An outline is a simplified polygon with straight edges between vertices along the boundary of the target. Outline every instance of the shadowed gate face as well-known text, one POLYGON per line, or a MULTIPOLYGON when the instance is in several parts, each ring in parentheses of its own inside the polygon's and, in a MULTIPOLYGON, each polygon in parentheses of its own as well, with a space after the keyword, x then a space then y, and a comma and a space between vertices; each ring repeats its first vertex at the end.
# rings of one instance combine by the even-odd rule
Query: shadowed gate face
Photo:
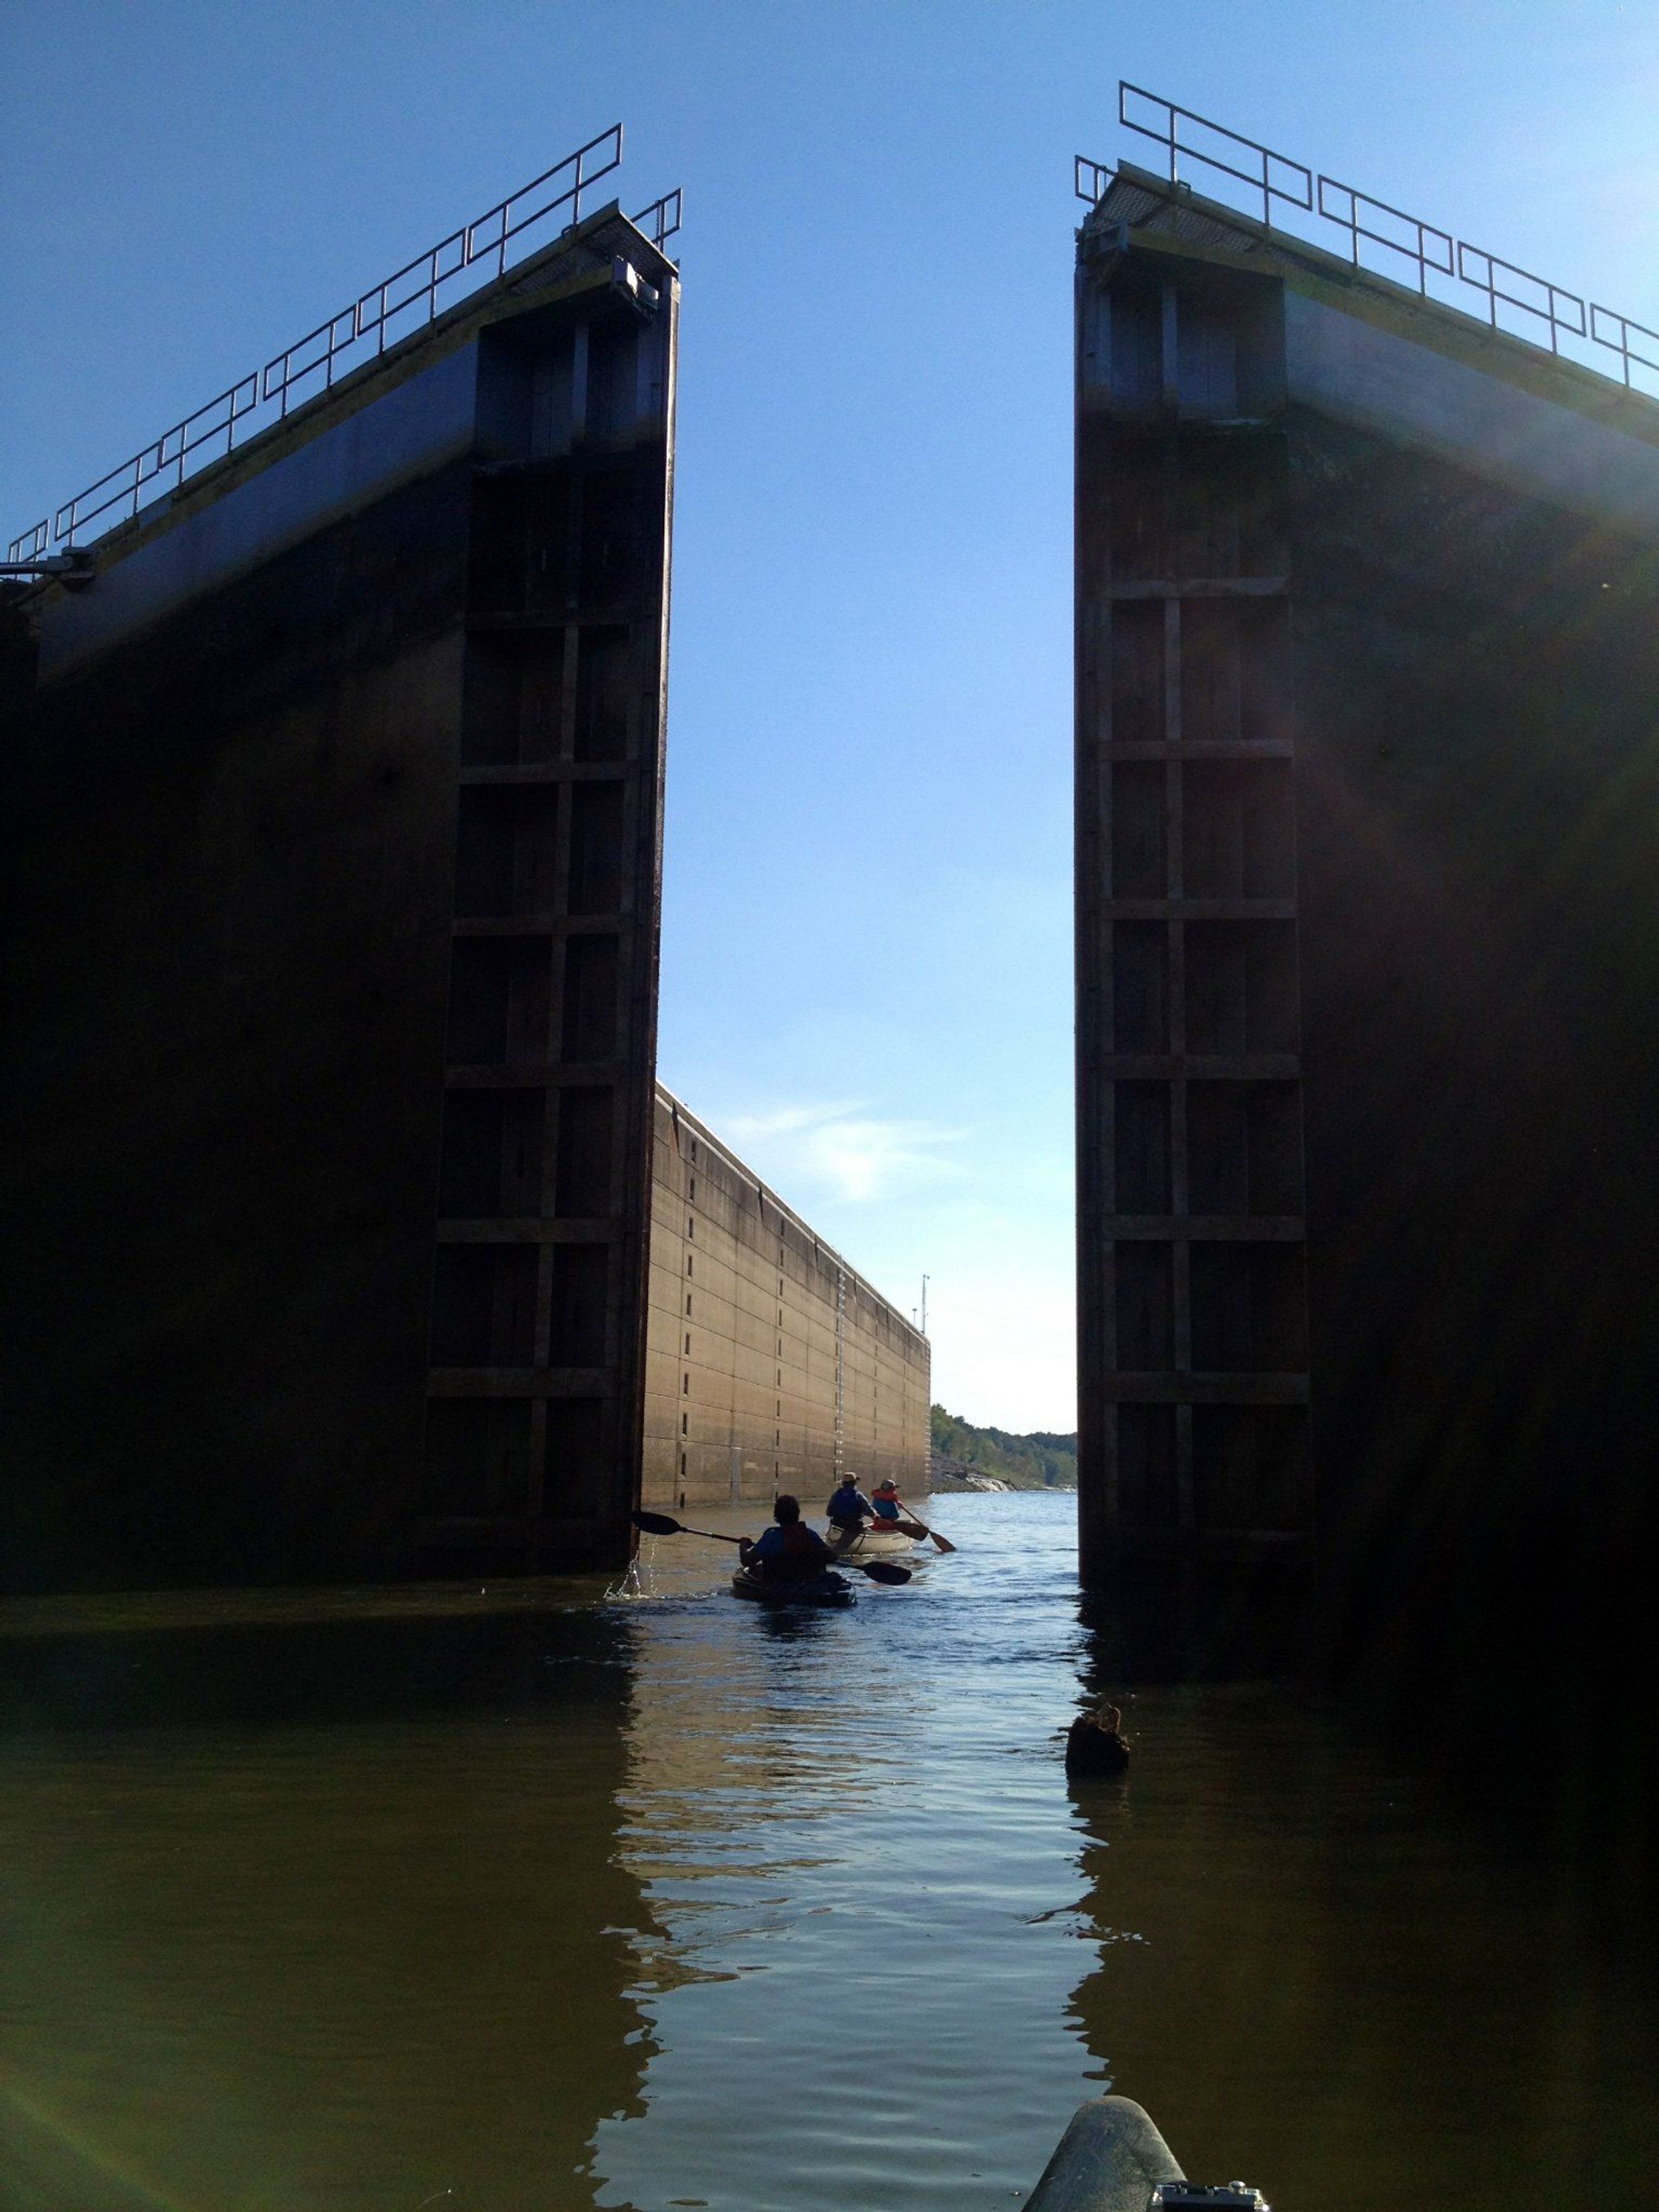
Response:
POLYGON ((1288 693, 1289 595, 1281 285, 1124 238, 1118 225, 1085 228, 1079 242, 1077 394, 1077 898, 1080 1510, 1085 1577, 1133 1559, 1156 1575, 1220 1557, 1305 1561, 1311 1524, 1293 746, 1288 693))
POLYGON ((647 1234, 659 922, 669 513, 677 284, 653 265, 654 301, 601 271, 556 306, 526 307, 487 331, 483 367, 498 418, 512 425, 510 453, 474 482, 438 1235, 422 1545, 436 1559, 614 1565, 628 1555, 641 1446, 647 1234))

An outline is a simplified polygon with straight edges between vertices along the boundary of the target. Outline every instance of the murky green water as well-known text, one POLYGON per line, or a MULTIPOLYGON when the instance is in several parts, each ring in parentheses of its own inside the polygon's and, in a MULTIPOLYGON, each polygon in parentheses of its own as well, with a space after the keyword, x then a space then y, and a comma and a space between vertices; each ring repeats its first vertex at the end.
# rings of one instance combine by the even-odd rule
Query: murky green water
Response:
POLYGON ((854 1612, 783 1620, 726 1596, 726 1553, 685 1540, 655 1546, 653 1596, 607 1604, 592 1584, 539 1585, 533 1612, 469 1590, 433 1618, 406 1599, 15 1607, 0 1649, 12 1722, 0 1761, 0 2203, 49 2212, 513 2212, 702 2204, 727 2212, 1008 2205, 1031 2185, 1076 2101, 1109 2085, 1146 2103, 1190 2172, 1260 2181, 1281 2212, 1616 2206, 1650 2201, 1656 2055, 1622 1963, 1600 1954, 1571 1887, 1359 1740, 1334 1708, 1275 1686, 1143 1688, 1127 1705, 1137 1756, 1126 1781, 1068 1794, 1055 1740, 1090 1659, 1072 1578, 1070 1500, 1032 1497, 936 1500, 936 1522, 963 1545, 901 1593, 868 1588, 854 1612))

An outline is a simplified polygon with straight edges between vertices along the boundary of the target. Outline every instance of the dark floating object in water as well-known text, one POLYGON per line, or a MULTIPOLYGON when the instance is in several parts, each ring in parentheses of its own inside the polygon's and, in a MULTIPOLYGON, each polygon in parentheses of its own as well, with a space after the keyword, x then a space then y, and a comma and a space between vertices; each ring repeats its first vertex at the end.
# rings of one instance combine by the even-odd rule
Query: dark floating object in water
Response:
POLYGON ((1096 1712, 1081 1713, 1072 1723, 1067 1734, 1065 1763, 1066 1775, 1073 1779, 1105 1778, 1121 1774, 1129 1764, 1129 1745, 1121 1732, 1121 1711, 1115 1706, 1107 1706, 1096 1712))

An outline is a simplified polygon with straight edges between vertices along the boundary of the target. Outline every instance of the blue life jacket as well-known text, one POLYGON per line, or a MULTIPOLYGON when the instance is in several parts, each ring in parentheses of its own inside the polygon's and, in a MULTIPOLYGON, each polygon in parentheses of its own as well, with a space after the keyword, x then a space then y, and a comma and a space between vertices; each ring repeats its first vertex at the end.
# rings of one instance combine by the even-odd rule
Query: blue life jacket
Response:
POLYGON ((827 1516, 834 1525, 855 1526, 873 1515, 875 1510, 869 1500, 858 1490, 855 1483, 848 1481, 839 1486, 830 1497, 826 1510, 827 1516))
POLYGON ((763 1564, 763 1571, 788 1579, 811 1579, 820 1572, 829 1555, 828 1547, 814 1529, 799 1522, 789 1524, 769 1526, 755 1542, 750 1558, 763 1564))

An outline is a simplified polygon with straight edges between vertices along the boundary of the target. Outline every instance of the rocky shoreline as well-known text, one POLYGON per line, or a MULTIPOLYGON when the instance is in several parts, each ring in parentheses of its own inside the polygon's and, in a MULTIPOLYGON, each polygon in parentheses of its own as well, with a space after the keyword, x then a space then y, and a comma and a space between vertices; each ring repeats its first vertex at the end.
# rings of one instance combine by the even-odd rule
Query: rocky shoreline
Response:
POLYGON ((967 1462, 948 1460, 935 1453, 931 1459, 927 1486, 931 1494, 959 1494, 966 1492, 1002 1492, 1075 1487, 1046 1484, 1038 1477, 994 1476, 985 1474, 967 1462))

